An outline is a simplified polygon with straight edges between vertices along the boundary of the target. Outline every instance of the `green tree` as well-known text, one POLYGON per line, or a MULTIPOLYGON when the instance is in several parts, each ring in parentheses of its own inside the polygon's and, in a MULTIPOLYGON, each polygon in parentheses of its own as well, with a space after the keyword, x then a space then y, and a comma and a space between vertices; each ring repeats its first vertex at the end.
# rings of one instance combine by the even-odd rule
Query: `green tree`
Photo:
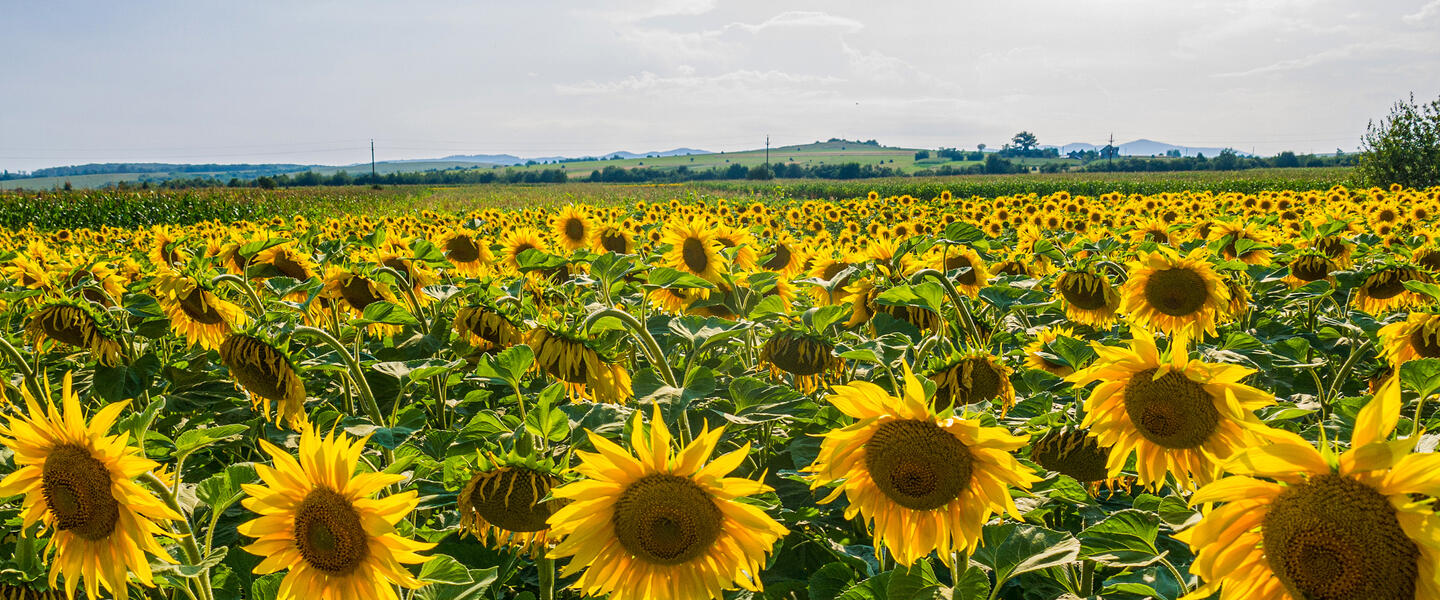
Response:
POLYGON ((1370 185, 1384 185, 1394 183, 1417 188, 1440 185, 1440 98, 1427 104, 1416 104, 1412 93, 1408 101, 1399 101, 1393 106, 1389 115, 1377 125, 1371 121, 1363 138, 1362 155, 1359 162, 1359 173, 1370 185))
POLYGON ((1036 135, 1027 131, 1023 131, 1016 134, 1011 140, 1014 145, 1019 147, 1023 152, 1027 152, 1031 149, 1038 145, 1038 139, 1036 135))

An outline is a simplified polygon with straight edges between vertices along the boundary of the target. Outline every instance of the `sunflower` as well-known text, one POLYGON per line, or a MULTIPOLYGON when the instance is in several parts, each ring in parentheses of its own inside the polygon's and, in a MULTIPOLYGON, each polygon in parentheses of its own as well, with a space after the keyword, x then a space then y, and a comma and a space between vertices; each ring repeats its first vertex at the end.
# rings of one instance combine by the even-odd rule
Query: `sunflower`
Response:
POLYGON ((542 252, 548 252, 548 246, 537 230, 529 228, 519 228, 514 230, 502 241, 504 264, 517 273, 520 267, 519 257, 522 252, 533 249, 542 252))
POLYGON ((1204 248, 1198 248, 1183 258, 1163 247, 1161 251, 1146 254, 1129 266, 1130 278, 1125 284, 1119 309, 1137 326, 1149 330, 1158 330, 1170 335, 1185 334, 1189 337, 1198 337, 1204 333, 1217 335, 1216 322, 1228 317, 1225 310, 1230 300, 1230 292, 1224 282, 1204 258, 1204 248))
POLYGON ((363 316, 364 309, 370 305, 380 301, 399 303, 390 286, 362 273, 340 268, 331 268, 325 278, 322 294, 325 298, 337 302, 341 308, 345 309, 355 317, 363 316))
POLYGON ((1097 439, 1087 430, 1068 426, 1049 430, 1031 441, 1030 459, 1048 471, 1063 474, 1089 486, 1093 494, 1102 483, 1112 488, 1118 479, 1110 476, 1108 465, 1110 449, 1100 445, 1097 439))
POLYGON ((550 544, 547 519, 569 501, 558 499, 547 499, 560 480, 553 465, 525 459, 512 453, 501 457, 493 455, 481 456, 479 468, 460 492, 457 501, 461 531, 497 548, 512 547, 539 557, 550 544))
POLYGON ((284 423, 297 430, 306 420, 303 403, 307 400, 305 386, 292 359, 281 349, 257 334, 249 333, 235 333, 225 338, 218 348, 221 363, 226 366, 238 387, 250 395, 252 403, 266 419, 270 419, 270 402, 276 403, 275 422, 284 423))
POLYGON ((1111 478, 1119 475, 1130 455, 1136 455, 1139 480, 1155 489, 1165 483, 1167 474, 1173 475, 1181 488, 1188 489, 1211 482, 1219 474, 1220 462, 1253 442, 1252 430, 1260 423, 1251 411, 1274 403, 1273 395, 1238 382, 1255 371, 1237 365, 1217 364, 1188 359, 1184 338, 1173 338, 1168 362, 1164 362, 1152 336, 1143 329, 1133 329, 1130 349, 1091 344, 1099 356, 1095 364, 1066 378, 1077 386, 1100 382, 1084 402, 1085 417, 1080 427, 1089 428, 1100 444, 1111 451, 1107 465, 1111 478))
POLYGON ((51 276, 42 264, 20 253, 12 259, 1 268, 5 274, 14 284, 25 289, 40 290, 50 288, 53 283, 51 276))
MULTIPOLYGON (((720 252, 722 246, 713 227, 703 221, 693 220, 677 220, 666 229, 662 242, 671 246, 663 255, 665 266, 697 276, 713 283, 719 281, 721 275, 727 268, 725 257, 720 252)), ((698 290, 702 296, 705 290, 698 290)))
POLYGON ((1175 536, 1197 552, 1190 570, 1205 582, 1188 597, 1219 595, 1222 600, 1253 598, 1300 600, 1311 598, 1397 600, 1440 600, 1440 518, 1429 501, 1416 499, 1440 496, 1440 454, 1411 454, 1420 436, 1387 442, 1401 414, 1400 380, 1392 377, 1357 416, 1350 449, 1336 456, 1328 447, 1320 451, 1295 433, 1270 429, 1267 442, 1237 454, 1224 465, 1232 475, 1202 488, 1191 498, 1191 504, 1225 503, 1207 512, 1199 524, 1175 536))
POLYGON ((107 308, 114 306, 122 297, 126 291, 125 282, 112 267, 102 262, 96 262, 87 264, 80 260, 76 266, 68 268, 69 273, 64 279, 64 285, 70 289, 80 288, 78 296, 83 299, 107 308))
MULTIPOLYGON (((855 265, 846 259, 829 257, 815 260, 808 273, 811 278, 827 282, 834 280, 847 269, 855 265)), ((842 277, 836 281, 832 291, 820 285, 815 285, 810 291, 812 297, 817 305, 836 305, 842 303, 847 295, 845 289, 852 280, 853 274, 842 277)))
POLYGON ((413 590, 423 585, 402 565, 426 562, 417 552, 433 548, 433 544, 412 541, 398 534, 395 526, 419 504, 415 490, 376 499, 372 497, 381 489, 404 480, 404 475, 380 473, 353 474, 366 444, 364 439, 352 441, 342 433, 323 436, 308 426, 303 429, 299 445, 299 460, 263 439, 259 446, 274 459, 274 467, 256 463, 255 468, 264 485, 246 484, 241 487, 248 496, 241 503, 259 516, 238 526, 238 533, 256 540, 242 549, 264 559, 253 569, 257 576, 288 570, 278 589, 277 598, 321 600, 362 599, 397 600, 395 585, 413 590))
POLYGON ((172 272, 158 275, 152 288, 162 309, 170 319, 172 331, 186 340, 192 346, 197 345, 206 349, 216 349, 234 327, 243 327, 248 320, 245 312, 238 306, 220 298, 211 290, 207 289, 190 277, 176 274, 172 272))
POLYGON ((108 435, 127 403, 112 403, 99 410, 87 424, 77 394, 73 391, 71 374, 64 376, 59 409, 50 398, 44 398, 44 406, 27 390, 22 391, 27 415, 8 417, 8 426, 0 426, 0 444, 12 450, 16 470, 0 481, 0 498, 23 495, 23 530, 41 522, 43 530, 54 530, 43 555, 50 558, 49 587, 55 589, 59 577, 64 574, 66 595, 73 598, 76 587, 83 581, 87 597, 99 599, 101 586, 114 598, 127 598, 130 573, 144 586, 154 587, 149 555, 162 562, 174 562, 154 537, 165 534, 163 523, 183 518, 135 482, 136 477, 160 467, 128 442, 128 435, 108 435))
POLYGON ((464 229, 451 229, 439 238, 439 246, 443 251, 446 257, 455 268, 456 272, 464 276, 475 277, 481 274, 485 267, 494 262, 494 257, 487 243, 474 232, 464 229))
POLYGON ((520 343, 522 336, 515 323, 494 307, 483 305, 474 305, 462 308, 457 312, 453 325, 458 333, 467 338, 470 344, 485 352, 497 352, 520 343))
POLYGON ((924 388, 906 366, 903 395, 895 398, 873 383, 859 381, 835 387, 828 401, 857 423, 825 433, 817 459, 804 470, 813 474, 812 489, 839 484, 821 503, 831 503, 843 493, 849 502, 844 514, 848 520, 860 515, 873 531, 877 556, 887 548, 898 564, 908 566, 936 551, 943 562, 950 564, 955 554, 976 547, 981 528, 991 515, 1003 511, 1021 518, 1007 487, 1027 488, 1039 479, 1010 454, 1025 445, 1027 437, 1010 435, 1003 427, 983 427, 978 419, 938 418, 924 396, 924 388))
POLYGON ((1297 288, 1311 282, 1325 280, 1333 284, 1335 280, 1331 273, 1336 269, 1335 263, 1322 252, 1312 249, 1306 249, 1295 253, 1288 262, 1289 273, 1284 280, 1293 288, 1297 288))
POLYGON ((566 206, 559 210, 551 220, 551 228, 552 236, 562 248, 569 252, 588 246, 594 234, 594 227, 588 215, 581 209, 572 204, 566 206))
POLYGON ((977 296, 980 289, 984 287, 992 275, 985 262, 974 249, 964 245, 943 244, 935 246, 927 255, 929 266, 946 273, 959 291, 973 298, 977 296), (952 276, 949 272, 966 268, 970 270, 952 276))
POLYGON ((1212 229, 1211 235, 1218 243, 1223 244, 1220 249, 1221 255, 1228 260, 1239 260, 1247 265, 1256 264, 1264 265, 1269 263, 1271 252, 1267 248, 1269 244, 1268 236, 1250 223, 1221 223, 1212 229), (1244 250, 1238 250, 1241 241, 1247 242, 1251 245, 1244 250))
POLYGON ((844 367, 844 361, 835 355, 835 346, 820 336, 799 330, 783 329, 773 334, 762 347, 760 361, 768 365, 774 378, 780 379, 787 374, 791 376, 795 387, 808 393, 814 391, 830 378, 839 376, 844 367))
POLYGON ((783 278, 791 278, 798 274, 803 268, 806 260, 806 256, 802 246, 787 236, 782 235, 776 238, 769 248, 761 258, 765 259, 759 263, 760 268, 778 273, 783 278))
POLYGON ((281 275, 303 282, 318 276, 320 271, 308 253, 300 248, 296 242, 290 241, 264 249, 258 252, 252 260, 254 265, 268 265, 272 267, 281 275))
POLYGON ((98 363, 105 366, 115 366, 120 364, 123 350, 119 336, 86 303, 68 299, 52 301, 37 308, 30 315, 26 329, 32 340, 32 345, 38 348, 45 340, 49 339, 90 351, 98 363))
POLYGON ((1389 364, 1398 366, 1409 360, 1424 358, 1440 358, 1440 315, 1430 311, 1410 313, 1405 320, 1387 325, 1379 330, 1379 334, 1386 360, 1389 364))
POLYGON ((642 411, 636 411, 630 440, 634 454, 590 431, 589 438, 597 452, 576 452, 582 462, 574 469, 584 478, 552 490, 553 497, 572 502, 549 517, 550 533, 562 539, 549 555, 570 558, 561 576, 580 575, 571 586, 586 595, 621 600, 701 600, 722 598, 724 590, 738 586, 754 592, 763 591, 759 576, 769 552, 788 531, 757 507, 739 500, 773 490, 759 481, 726 476, 747 459, 750 444, 710 461, 724 429, 705 429, 678 452, 672 451, 672 438, 656 407, 647 432, 642 422, 642 411))
POLYGON ((152 265, 163 271, 168 271, 179 265, 188 262, 191 254, 181 246, 183 240, 175 236, 169 228, 164 226, 154 226, 152 229, 151 244, 147 255, 152 265))
POLYGON ((1337 268, 1348 269, 1352 264, 1353 245, 1341 237, 1332 235, 1319 237, 1308 243, 1309 247, 1315 249, 1334 261, 1337 268))
POLYGON ((602 355, 594 348, 595 342, 582 336, 541 326, 530 331, 526 336, 526 343, 534 349, 536 370, 546 372, 564 383, 572 399, 585 398, 607 403, 625 403, 634 397, 629 374, 618 361, 602 355))
POLYGON ((1368 275, 1356 291, 1353 302, 1356 307, 1372 315, 1376 315, 1425 304, 1428 300, 1426 296, 1408 290, 1403 284, 1407 281, 1432 282, 1431 275, 1413 266, 1401 264, 1389 264, 1378 269, 1368 275))
POLYGON ((0 600, 65 600, 66 598, 60 590, 46 589, 35 589, 23 584, 16 585, 0 583, 0 600))
POLYGON ((1075 267, 1064 270, 1056 281, 1055 289, 1067 317, 1070 321, 1098 329, 1108 329, 1115 320, 1116 312, 1120 305, 1120 297, 1108 277, 1088 267, 1075 267))
POLYGON ((1036 334, 1036 339, 1024 348, 1026 367, 1047 372, 1058 377, 1066 377, 1073 373, 1074 369, 1072 365, 1054 362, 1045 355, 1054 355, 1048 350, 1049 345, 1055 342, 1060 337, 1075 339, 1081 339, 1072 329, 1066 327, 1044 328, 1036 334))
POLYGON ((439 278, 429 266, 422 261, 416 260, 407 254, 408 250, 402 250, 403 246, 381 248, 374 251, 364 250, 357 256, 362 262, 367 261, 376 266, 388 268, 399 274, 401 283, 408 285, 414 294, 415 301, 423 304, 429 301, 430 297, 424 293, 424 288, 437 283, 439 278))
POLYGON ((965 406, 985 401, 992 401, 1000 404, 1002 415, 1015 403, 1015 390, 1009 379, 1012 370, 998 358, 982 350, 968 350, 953 353, 931 365, 926 374, 937 385, 933 409, 937 414, 953 407, 965 406))
POLYGON ((594 236, 594 250, 598 253, 613 252, 617 254, 635 254, 635 245, 632 232, 622 224, 607 223, 599 227, 594 236))

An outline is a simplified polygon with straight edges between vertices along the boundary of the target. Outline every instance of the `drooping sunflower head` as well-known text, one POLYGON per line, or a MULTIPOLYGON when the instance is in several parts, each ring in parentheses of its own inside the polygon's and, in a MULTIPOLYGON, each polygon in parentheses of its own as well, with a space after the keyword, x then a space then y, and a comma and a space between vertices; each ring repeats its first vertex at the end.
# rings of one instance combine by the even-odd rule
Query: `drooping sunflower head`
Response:
POLYGON ((773 375, 778 379, 788 374, 793 378, 796 387, 808 392, 816 390, 825 381, 840 374, 844 367, 844 361, 834 354, 835 346, 820 336, 806 331, 790 329, 780 329, 762 347, 760 360, 769 366, 773 375))
POLYGON ((321 271, 316 265, 309 252, 305 250, 296 242, 290 241, 263 249, 254 256, 253 263, 257 265, 268 265, 274 268, 280 275, 304 282, 320 276, 321 271))
POLYGON ((1331 274, 1336 268, 1334 261, 1317 249, 1307 249, 1296 252, 1288 261, 1289 274, 1285 280, 1293 287, 1298 287, 1314 281, 1324 280, 1333 282, 1334 278, 1331 274))
POLYGON ((46 340, 52 340, 89 351, 100 365, 113 366, 120 364, 123 350, 118 332, 108 324, 108 320, 95 312, 87 302, 68 299, 59 299, 47 303, 33 310, 30 314, 26 329, 33 343, 37 347, 46 340))
POLYGON ((1230 300, 1230 292, 1223 280, 1203 257, 1203 249, 1198 248, 1187 256, 1181 257, 1167 250, 1151 253, 1129 266, 1130 278, 1124 286, 1120 309, 1138 327, 1173 335, 1181 334, 1196 339, 1205 333, 1217 336, 1216 323, 1229 318, 1227 310, 1230 300))
POLYGON ((1068 476, 1083 484, 1087 484, 1093 493, 1102 483, 1112 488, 1119 480, 1110 476, 1107 466, 1110 452, 1109 448, 1100 445, 1097 439, 1086 430, 1070 426, 1051 429, 1031 442, 1030 459, 1047 470, 1068 476))
POLYGON ((267 420, 271 418, 270 403, 275 402, 274 421, 299 430, 306 421, 304 406, 306 395, 305 385, 293 360, 279 345, 256 333, 230 333, 218 347, 220 358, 239 388, 248 393, 252 403, 267 420))
POLYGON ((713 283, 719 281, 722 273, 729 269, 726 260, 719 250, 724 247, 720 242, 713 227, 703 221, 682 219, 675 219, 665 231, 661 242, 670 246, 663 256, 665 266, 697 276, 713 283))
POLYGON ((233 328, 243 328, 248 321, 246 313, 239 306, 220 297, 214 291, 192 277, 171 272, 158 275, 152 288, 162 309, 170 319, 172 330, 186 340, 190 345, 210 349, 216 349, 233 328))
POLYGON ((643 411, 635 411, 631 440, 632 453, 593 432, 588 437, 598 452, 576 452, 581 462, 574 470, 584 478, 553 490, 553 497, 574 501, 553 514, 548 521, 553 535, 563 538, 550 555, 570 558, 561 576, 580 575, 572 587, 590 596, 604 596, 617 600, 660 598, 679 600, 721 599, 724 590, 738 586, 756 592, 763 590, 758 576, 772 547, 788 531, 755 506, 737 500, 772 490, 760 481, 726 476, 744 460, 750 444, 710 461, 724 429, 705 430, 677 452, 671 448, 671 435, 656 407, 648 429, 642 423, 643 411))
POLYGON ((413 589, 423 586, 403 565, 426 562, 418 553, 434 546, 401 537, 394 527, 418 505, 417 492, 409 491, 376 500, 373 495, 404 477, 382 473, 354 474, 366 442, 336 432, 324 437, 308 425, 302 429, 299 447, 300 460, 262 439, 260 448, 272 457, 274 467, 257 463, 256 470, 263 484, 242 486, 248 496, 241 503, 258 516, 238 527, 239 534, 256 539, 243 550, 265 559, 253 570, 258 576, 288 569, 280 590, 302 590, 319 599, 352 598, 359 600, 396 599, 393 585, 413 589))
POLYGON ((143 474, 160 467, 128 442, 128 436, 108 434, 127 404, 115 402, 99 410, 87 423, 69 374, 65 374, 58 408, 52 398, 37 399, 28 390, 22 391, 27 414, 8 417, 8 426, 0 426, 0 444, 12 450, 16 470, 0 482, 0 497, 24 496, 24 530, 40 522, 42 529, 54 532, 44 552, 50 563, 49 585, 53 590, 63 574, 67 596, 71 597, 82 580, 88 598, 100 598, 102 586, 110 597, 127 598, 131 575, 143 586, 154 587, 150 561, 174 562, 154 537, 165 534, 162 524, 182 518, 134 480, 143 474))
POLYGON ((1165 484, 1167 476, 1173 476, 1182 489, 1212 481, 1219 474, 1220 462, 1252 442, 1251 425, 1258 422, 1252 411, 1274 403, 1273 395, 1239 382, 1254 371, 1237 365, 1210 363, 1188 358, 1183 338, 1172 339, 1169 358, 1163 358, 1150 334, 1135 328, 1129 348, 1092 345, 1099 357, 1093 365, 1066 378, 1077 385, 1099 382, 1084 403, 1086 414, 1081 426, 1089 429, 1101 445, 1111 450, 1108 466, 1111 477, 1118 476, 1130 455, 1135 455, 1140 482, 1153 487, 1165 484))
POLYGON ((579 207, 569 204, 560 209, 551 220, 551 232, 558 245, 567 251, 571 251, 588 246, 594 234, 594 226, 589 215, 579 207))
POLYGON ((1051 350, 1051 345, 1061 338, 1068 338, 1074 340, 1082 339, 1073 330, 1067 327, 1055 327, 1040 330, 1036 335, 1035 340, 1025 347, 1025 363, 1027 367, 1047 372, 1058 377, 1066 377, 1074 372, 1074 366, 1067 364, 1062 360, 1057 361, 1058 355, 1051 350))
POLYGON ((390 286, 361 270, 357 271, 340 268, 330 268, 324 282, 323 297, 338 303, 340 307, 356 316, 362 315, 365 308, 377 302, 385 301, 394 303, 398 300, 390 286))
POLYGON ((1015 390, 1008 377, 1014 372, 1001 359, 982 350, 955 351, 943 358, 932 362, 925 375, 938 386, 933 401, 933 410, 938 413, 951 409, 987 401, 999 404, 1002 414, 1015 404, 1015 390))
POLYGON ((1349 243, 1342 237, 1335 235, 1317 237, 1308 243, 1310 247, 1320 252, 1333 261, 1338 269, 1348 269, 1352 263, 1353 245, 1349 243))
POLYGON ((1409 290, 1403 285, 1407 281, 1432 282, 1433 278, 1426 272, 1414 266, 1402 263, 1385 265, 1369 273, 1356 291, 1353 302, 1355 306, 1368 313, 1376 315, 1421 305, 1427 301, 1425 296, 1409 290))
POLYGON ((564 383, 572 399, 584 398, 607 403, 626 403, 634 396, 629 373, 619 360, 601 353, 595 340, 576 333, 542 325, 531 330, 525 335, 526 343, 534 350, 536 370, 545 372, 564 383))
POLYGON ((821 503, 829 503, 844 493, 849 501, 846 518, 860 517, 871 524, 877 553, 886 548, 900 565, 909 565, 935 551, 947 564, 955 552, 975 547, 981 526, 995 512, 1017 513, 1008 487, 1026 488, 1039 479, 1010 454, 1024 445, 1027 438, 1014 436, 1002 428, 982 426, 978 420, 937 417, 925 395, 923 386, 906 367, 901 397, 892 396, 874 384, 860 381, 836 387, 827 400, 856 423, 825 433, 817 459, 805 471, 814 474, 812 489, 839 483, 821 503))
POLYGON ((455 331, 469 339, 470 344, 483 351, 494 353, 522 342, 522 335, 514 322, 496 307, 483 304, 478 304, 462 308, 457 312, 454 322, 455 331))
POLYGON ((519 457, 512 453, 505 456, 482 456, 477 470, 461 491, 456 502, 461 518, 461 530, 496 548, 513 547, 538 556, 550 545, 547 519, 566 504, 569 500, 548 498, 552 489, 561 483, 561 478, 552 464, 519 457))
POLYGON ((1383 352, 1389 364, 1398 366, 1410 360, 1422 358, 1440 358, 1440 315, 1432 311, 1418 311, 1409 313, 1405 320, 1387 325, 1379 331, 1383 352))
POLYGON ((1092 267, 1073 267, 1065 269, 1056 281, 1055 290, 1062 301, 1067 318, 1073 322, 1099 329, 1106 329, 1114 322, 1116 313, 1120 305, 1120 295, 1107 277, 1092 267))
POLYGON ((114 268, 104 262, 81 260, 67 269, 62 270, 64 287, 79 298, 107 308, 115 306, 123 296, 126 290, 126 284, 114 268))

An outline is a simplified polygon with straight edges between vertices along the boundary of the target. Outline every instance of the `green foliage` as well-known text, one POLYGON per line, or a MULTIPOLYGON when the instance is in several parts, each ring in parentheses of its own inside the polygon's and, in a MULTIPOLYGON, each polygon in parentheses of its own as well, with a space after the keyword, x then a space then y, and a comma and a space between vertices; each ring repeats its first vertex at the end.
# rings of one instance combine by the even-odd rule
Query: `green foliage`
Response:
POLYGON ((1427 104, 1416 104, 1412 93, 1409 100, 1396 102, 1389 115, 1377 125, 1372 121, 1367 127, 1359 170, 1365 181, 1372 185, 1398 184, 1409 187, 1422 188, 1440 184, 1440 98, 1427 104))

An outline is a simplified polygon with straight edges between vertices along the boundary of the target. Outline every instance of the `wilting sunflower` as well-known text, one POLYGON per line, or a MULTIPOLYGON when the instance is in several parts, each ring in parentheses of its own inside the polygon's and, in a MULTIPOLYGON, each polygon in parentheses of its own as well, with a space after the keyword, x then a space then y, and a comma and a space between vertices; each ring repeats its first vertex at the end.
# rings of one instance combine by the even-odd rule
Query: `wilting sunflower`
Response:
POLYGON ((106 308, 114 306, 122 297, 126 290, 125 282, 113 267, 103 262, 87 262, 82 259, 76 261, 74 266, 64 269, 62 273, 68 271, 63 280, 66 287, 73 291, 78 287, 78 297, 106 308))
POLYGON ((1314 281, 1326 280, 1334 284, 1334 278, 1331 274, 1336 268, 1334 262, 1322 252, 1312 249, 1306 249, 1295 253, 1288 263, 1289 275, 1284 279, 1292 288, 1299 287, 1314 281))
POLYGON ((1061 301, 1068 320, 1098 329, 1107 329, 1114 321, 1121 299, 1108 277, 1096 271, 1091 267, 1075 267, 1064 270, 1056 281, 1055 290, 1061 301))
POLYGON ((1419 435, 1404 440, 1386 441, 1400 417, 1401 403, 1399 379, 1392 377, 1358 415, 1350 449, 1338 455, 1329 448, 1318 450, 1295 433, 1270 429, 1267 442, 1239 453, 1224 465, 1232 475, 1201 488, 1191 499, 1192 504, 1226 503, 1206 513, 1200 523, 1176 536, 1197 552, 1190 570, 1205 582, 1188 597, 1202 597, 1219 593, 1222 600, 1261 598, 1280 600, 1330 599, 1399 600, 1440 600, 1440 517, 1423 497, 1440 497, 1440 453, 1411 454, 1419 435))
POLYGON ((486 241, 478 236, 476 232, 459 228, 450 230, 440 237, 438 246, 442 249, 446 257, 455 268, 456 272, 464 276, 475 277, 481 274, 485 267, 494 262, 494 257, 486 241))
POLYGON ((1089 486, 1093 494, 1102 483, 1112 488, 1118 479, 1110 476, 1108 468, 1110 449, 1100 445, 1097 439, 1087 430, 1068 426, 1050 430, 1031 441, 1030 459, 1048 471, 1063 474, 1089 486))
POLYGON ((1061 337, 1076 339, 1081 339, 1074 331, 1066 327, 1057 327, 1055 328, 1046 328, 1038 332, 1035 340, 1025 347, 1025 363, 1028 367, 1050 373, 1059 377, 1066 377, 1073 373, 1074 369, 1072 365, 1053 362, 1046 354, 1054 355, 1047 347, 1061 337))
POLYGON ((50 559, 49 587, 54 589, 61 574, 69 598, 82 581, 88 598, 101 598, 100 587, 107 589, 109 597, 127 598, 130 573, 143 586, 154 587, 149 555, 162 562, 174 562, 154 537, 164 534, 163 523, 182 518, 157 498, 139 486, 134 479, 160 466, 128 443, 128 435, 108 435, 126 404, 114 402, 97 411, 87 425, 78 396, 73 391, 70 373, 63 380, 59 409, 50 398, 44 398, 44 407, 27 389, 23 391, 27 415, 8 417, 8 426, 0 426, 0 443, 13 451, 16 470, 0 481, 0 498, 23 495, 23 529, 42 523, 42 529, 55 531, 43 554, 50 559))
POLYGON ((1273 395, 1238 382, 1255 371, 1236 365, 1209 363, 1188 359, 1184 338, 1172 338, 1169 360, 1163 360, 1152 336, 1143 329, 1134 329, 1129 349, 1092 344, 1099 357, 1095 364, 1066 378, 1077 386, 1100 382, 1084 402, 1086 414, 1081 426, 1089 429, 1101 445, 1110 450, 1108 466, 1110 477, 1118 476, 1131 455, 1135 455, 1140 482, 1155 488, 1165 484, 1167 474, 1173 475, 1181 488, 1188 489, 1208 483, 1220 474, 1220 462, 1253 442, 1252 429, 1260 423, 1251 411, 1274 403, 1273 395))
POLYGON ((424 586, 402 565, 426 562, 418 553, 435 545, 412 541, 397 534, 395 526, 418 506, 417 492, 413 490, 378 499, 372 497, 387 486, 405 479, 403 475, 380 473, 354 474, 365 445, 364 440, 351 440, 340 432, 324 437, 308 426, 302 430, 298 461, 287 452, 262 439, 259 446, 273 458, 274 467, 256 463, 255 468, 264 485, 245 484, 243 505, 260 516, 238 526, 238 533, 257 540, 243 549, 264 559, 253 569, 257 576, 288 570, 278 589, 277 598, 319 600, 397 600, 395 586, 414 589, 424 586))
MULTIPOLYGON (((663 254, 664 266, 697 276, 713 283, 719 281, 722 273, 727 270, 726 259, 720 253, 721 245, 712 226, 702 221, 677 219, 666 229, 662 242, 670 245, 670 249, 663 254)), ((706 290, 696 290, 702 297, 706 290)))
POLYGON ((907 566, 935 551, 947 565, 955 554, 975 547, 983 525, 992 515, 1003 511, 1020 518, 1007 487, 1029 488, 1038 478, 1010 453, 1024 446, 1028 438, 1010 435, 1003 427, 984 427, 978 420, 955 418, 939 419, 925 398, 923 386, 906 367, 904 374, 905 387, 902 395, 895 398, 873 383, 859 381, 835 387, 828 399, 841 412, 858 421, 852 425, 825 433, 816 461, 804 470, 814 474, 812 489, 840 483, 821 503, 830 503, 844 493, 849 502, 844 517, 866 519, 874 534, 877 557, 882 547, 888 549, 898 564, 907 566))
POLYGON ((547 499, 551 491, 560 481, 555 465, 510 453, 503 456, 481 456, 478 469, 459 494, 457 501, 461 531, 497 548, 512 547, 538 557, 549 546, 549 526, 546 520, 569 501, 558 499, 547 499))
POLYGON ((471 345, 485 352, 497 352, 522 342, 522 335, 514 322, 496 308, 482 304, 464 307, 457 312, 454 322, 455 330, 468 339, 471 345))
POLYGON ((626 403, 634 396, 629 373, 619 361, 601 354, 595 347, 595 341, 580 335, 542 326, 530 331, 526 336, 526 343, 535 351, 535 369, 548 373, 565 384, 571 398, 585 398, 608 403, 626 403))
POLYGON ((312 259, 309 253, 300 248, 297 242, 290 241, 261 250, 257 253, 252 261, 256 265, 269 265, 282 275, 303 282, 320 276, 320 271, 312 259))
POLYGON ((1428 311, 1409 313, 1406 320, 1390 324, 1382 328, 1379 332, 1386 361, 1392 365, 1398 366, 1407 361, 1420 358, 1440 358, 1440 314, 1428 311))
POLYGON ((236 333, 225 338, 218 348, 220 358, 239 388, 249 393, 252 403, 267 420, 271 418, 270 403, 275 401, 274 421, 298 430, 306 420, 304 405, 306 394, 305 386, 292 359, 283 350, 255 333, 236 333))
POLYGON ((1408 290, 1403 284, 1407 281, 1432 282, 1431 275, 1413 266, 1402 264, 1391 264, 1382 267, 1369 274, 1356 291, 1353 302, 1356 307, 1368 313, 1376 315, 1421 305, 1428 302, 1428 297, 1408 290))
POLYGON ((594 233, 594 227, 590 218, 583 210, 573 204, 566 206, 559 210, 551 220, 552 236, 562 248, 568 251, 572 251, 588 246, 594 233))
POLYGON ((172 331, 186 340, 192 346, 197 345, 206 349, 217 349, 232 329, 244 327, 248 319, 244 310, 235 304, 223 299, 189 276, 172 273, 158 274, 152 289, 162 309, 170 319, 172 331))
POLYGON ((89 307, 87 302, 65 299, 52 301, 34 310, 30 315, 26 329, 32 340, 32 345, 38 348, 45 340, 49 339, 89 351, 100 365, 115 366, 121 362, 122 347, 118 334, 106 325, 106 321, 89 307))
POLYGON ((932 362, 925 375, 937 385, 933 409, 937 414, 953 407, 960 407, 985 401, 992 401, 999 405, 1003 415, 1015 403, 1015 390, 1008 378, 1013 371, 998 358, 982 350, 967 350, 952 353, 942 359, 932 362))
POLYGON ((1309 242, 1308 246, 1322 253, 1333 261, 1338 269, 1348 269, 1352 264, 1353 245, 1341 237, 1332 235, 1319 237, 1309 242))
POLYGON ((1230 300, 1230 293, 1224 282, 1205 259, 1203 248, 1197 248, 1184 258, 1163 247, 1160 251, 1147 254, 1129 266, 1130 278, 1125 284, 1119 310, 1140 328, 1160 331, 1170 335, 1185 334, 1191 338, 1197 338, 1206 333, 1217 335, 1216 322, 1227 318, 1226 309, 1230 300))
POLYGON ((798 330, 782 329, 773 334, 761 349, 760 361, 769 365, 772 375, 778 379, 787 374, 793 377, 794 387, 806 392, 813 392, 830 378, 839 376, 844 367, 844 361, 834 354, 835 346, 818 335, 798 330))
POLYGON ((337 303, 340 307, 356 317, 362 316, 365 308, 374 303, 384 301, 394 303, 399 303, 391 287, 363 273, 339 268, 331 268, 325 278, 322 296, 337 303))
POLYGON ((571 586, 588 596, 606 596, 613 600, 700 600, 721 598, 723 591, 737 586, 756 592, 763 590, 758 576, 771 549, 788 531, 758 508, 737 500, 773 490, 759 481, 725 476, 739 466, 749 454, 750 444, 710 461, 724 429, 705 430, 677 452, 671 449, 672 438, 656 407, 647 432, 636 410, 631 439, 633 453, 592 432, 588 436, 596 452, 576 452, 582 462, 574 468, 584 479, 553 489, 552 496, 572 502, 549 517, 552 535, 563 538, 549 555, 570 558, 561 576, 581 575, 571 586))

